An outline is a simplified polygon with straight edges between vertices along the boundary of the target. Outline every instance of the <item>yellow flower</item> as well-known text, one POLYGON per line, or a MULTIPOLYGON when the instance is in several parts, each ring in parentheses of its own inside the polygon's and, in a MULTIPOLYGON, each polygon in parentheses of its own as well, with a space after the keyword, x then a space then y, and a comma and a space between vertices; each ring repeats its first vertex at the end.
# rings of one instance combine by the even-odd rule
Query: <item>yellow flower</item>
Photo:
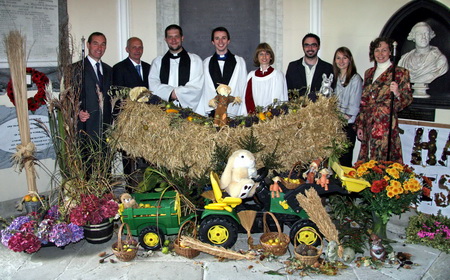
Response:
POLYGON ((385 175, 383 178, 388 182, 389 182, 391 178, 389 176, 385 175))
POLYGON ((370 169, 374 167, 376 162, 377 161, 372 160, 370 161, 365 164, 368 169, 370 169))
POLYGON ((387 191, 387 195, 390 199, 391 198, 395 195, 393 191, 387 191))
POLYGON ((398 170, 399 171, 403 171, 404 167, 402 164, 397 163, 393 163, 390 167, 398 170))
POLYGON ((399 174, 398 170, 397 169, 389 168, 387 169, 386 170, 386 171, 389 175, 395 179, 398 179, 400 175, 399 174))
POLYGON ((395 180, 391 180, 390 183, 390 185, 394 187, 399 188, 401 187, 401 183, 400 182, 395 180))
POLYGON ((411 190, 411 187, 408 181, 405 181, 402 186, 404 190, 408 190, 407 191, 411 190))
POLYGON ((366 175, 367 169, 364 165, 361 165, 357 170, 357 176, 360 177, 362 177, 365 173, 366 175))
POLYGON ((401 194, 405 192, 404 191, 403 188, 399 187, 397 189, 396 187, 397 194, 401 194))

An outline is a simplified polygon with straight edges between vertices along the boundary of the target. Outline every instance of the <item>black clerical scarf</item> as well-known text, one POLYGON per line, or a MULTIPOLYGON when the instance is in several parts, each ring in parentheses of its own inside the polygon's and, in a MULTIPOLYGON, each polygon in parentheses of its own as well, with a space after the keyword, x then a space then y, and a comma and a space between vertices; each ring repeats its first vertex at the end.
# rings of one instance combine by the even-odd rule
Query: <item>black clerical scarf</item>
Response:
POLYGON ((228 50, 226 54, 225 64, 223 70, 223 76, 222 74, 219 65, 216 52, 211 58, 209 64, 209 70, 211 78, 213 83, 213 87, 216 89, 219 83, 228 85, 230 81, 234 71, 236 64, 236 60, 234 55, 228 50))
POLYGON ((178 72, 178 86, 183 86, 189 81, 190 73, 190 65, 191 63, 190 58, 186 50, 184 49, 177 55, 179 56, 174 56, 169 50, 162 59, 160 74, 160 79, 162 84, 168 84, 170 71, 170 58, 174 59, 179 58, 180 60, 178 72))

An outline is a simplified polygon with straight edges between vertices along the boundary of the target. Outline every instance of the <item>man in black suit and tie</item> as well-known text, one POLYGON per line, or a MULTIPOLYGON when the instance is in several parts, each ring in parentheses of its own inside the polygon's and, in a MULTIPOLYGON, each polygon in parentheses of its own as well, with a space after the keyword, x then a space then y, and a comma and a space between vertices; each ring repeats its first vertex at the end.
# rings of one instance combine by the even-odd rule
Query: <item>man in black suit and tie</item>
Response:
POLYGON ((127 40, 126 52, 130 55, 127 58, 113 66, 113 85, 118 86, 122 86, 131 88, 139 86, 149 88, 148 82, 148 78, 150 70, 150 64, 147 63, 141 60, 144 48, 143 45, 142 40, 136 37, 132 37, 127 40))
MULTIPOLYGON (((332 65, 322 60, 318 56, 318 52, 320 49, 320 38, 314 34, 310 33, 305 35, 302 41, 302 45, 305 56, 298 60, 291 62, 290 63, 286 72, 286 78, 288 90, 298 89, 301 96, 306 95, 312 100, 316 101, 316 94, 320 89, 322 81, 322 76, 324 73, 328 76, 333 73, 333 69, 332 65)), ((290 100, 292 97, 290 93, 290 100)))
MULTIPOLYGON (((141 60, 144 48, 142 40, 136 37, 132 37, 127 40, 126 52, 130 55, 127 58, 113 66, 113 85, 131 88, 138 87, 144 87, 149 88, 148 79, 151 65, 141 60)), ((139 168, 144 168, 148 166, 143 158, 138 158, 135 160, 127 155, 127 154, 124 150, 122 153, 123 170, 125 175, 131 175, 139 168)), ((135 181, 130 178, 129 183, 135 186, 135 181)))
POLYGON ((73 64, 71 68, 73 81, 71 81, 74 92, 79 94, 80 108, 78 126, 79 134, 83 151, 82 152, 83 159, 86 165, 87 177, 93 172, 93 160, 92 152, 96 152, 100 151, 106 154, 106 148, 104 132, 112 122, 112 111, 110 97, 107 93, 110 87, 112 80, 112 68, 107 64, 101 61, 101 59, 105 52, 107 43, 105 35, 99 32, 94 32, 88 38, 86 46, 88 50, 88 55, 84 59, 73 64))

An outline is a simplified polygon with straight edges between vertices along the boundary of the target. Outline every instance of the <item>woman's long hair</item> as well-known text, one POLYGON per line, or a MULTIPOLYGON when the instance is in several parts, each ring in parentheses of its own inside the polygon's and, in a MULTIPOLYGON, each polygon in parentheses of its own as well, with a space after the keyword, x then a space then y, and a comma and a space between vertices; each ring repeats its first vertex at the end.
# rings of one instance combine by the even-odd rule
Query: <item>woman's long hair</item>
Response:
POLYGON ((343 85, 344 87, 348 85, 351 79, 357 72, 356 66, 351 52, 348 48, 343 46, 343 47, 338 48, 335 52, 333 60, 333 70, 335 78, 333 87, 335 88, 340 72, 340 70, 336 63, 336 57, 338 53, 340 53, 348 58, 350 62, 347 68, 346 73, 345 81, 343 85))

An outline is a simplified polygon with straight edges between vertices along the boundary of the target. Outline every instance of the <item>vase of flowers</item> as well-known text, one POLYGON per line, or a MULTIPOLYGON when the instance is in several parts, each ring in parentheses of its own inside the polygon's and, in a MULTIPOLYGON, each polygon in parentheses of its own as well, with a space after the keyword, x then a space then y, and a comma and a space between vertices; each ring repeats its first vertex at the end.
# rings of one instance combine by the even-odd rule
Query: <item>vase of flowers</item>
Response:
POLYGON ((88 242, 97 244, 106 242, 110 240, 113 234, 113 220, 118 212, 118 203, 113 198, 113 193, 107 193, 100 197, 93 194, 81 194, 81 199, 80 203, 71 209, 69 215, 70 221, 75 224, 84 228, 84 233, 85 237, 88 242))
POLYGON ((84 238, 84 233, 83 228, 77 225, 63 221, 58 211, 58 207, 54 206, 48 210, 48 212, 43 217, 37 213, 33 212, 27 215, 15 218, 8 227, 1 231, 1 243, 8 248, 16 252, 20 252, 33 253, 39 250, 43 246, 50 245, 54 245, 58 247, 64 247, 70 243, 74 243, 84 238))
POLYGON ((365 208, 372 213, 373 225, 372 229, 374 233, 384 240, 387 240, 386 231, 386 226, 389 220, 392 215, 398 215, 404 212, 409 208, 411 204, 418 202, 422 194, 429 194, 429 186, 424 185, 422 177, 414 173, 412 168, 403 164, 392 162, 372 160, 364 163, 360 162, 355 163, 356 175, 358 177, 364 179, 370 183, 371 187, 365 189, 360 193, 365 203, 365 208))

